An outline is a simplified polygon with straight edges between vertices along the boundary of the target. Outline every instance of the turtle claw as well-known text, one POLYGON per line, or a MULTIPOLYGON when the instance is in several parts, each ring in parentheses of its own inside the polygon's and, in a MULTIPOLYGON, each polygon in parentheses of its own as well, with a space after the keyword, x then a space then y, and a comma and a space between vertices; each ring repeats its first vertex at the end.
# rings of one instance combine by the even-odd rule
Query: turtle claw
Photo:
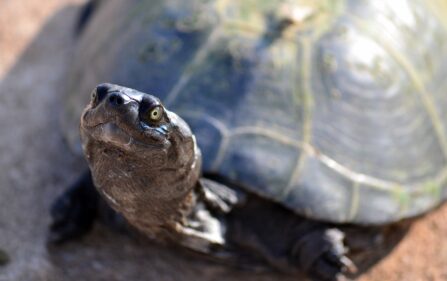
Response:
POLYGON ((344 246, 343 242, 344 236, 343 232, 337 229, 325 229, 312 232, 299 239, 293 251, 294 255, 298 258, 299 265, 306 272, 312 281, 343 281, 350 280, 345 276, 347 275, 353 274, 358 270, 354 264, 346 255, 347 250, 344 246))
POLYGON ((351 274, 356 272, 351 270, 355 267, 351 260, 345 256, 340 256, 336 257, 331 253, 327 253, 318 259, 309 271, 308 273, 313 281, 346 281, 351 280, 344 274, 351 274))
POLYGON ((201 191, 204 201, 214 210, 224 214, 229 213, 235 205, 240 204, 243 199, 241 194, 239 194, 234 190, 231 189, 226 186, 214 181, 204 178, 200 179, 201 191))
POLYGON ((345 272, 350 274, 354 274, 357 273, 358 270, 354 263, 347 257, 345 256, 341 256, 340 258, 340 262, 344 273, 345 272))
POLYGON ((95 190, 89 173, 86 173, 69 189, 55 200, 51 207, 50 213, 52 220, 50 224, 47 239, 47 244, 57 244, 82 236, 90 230, 96 216, 96 211, 99 197, 95 190))

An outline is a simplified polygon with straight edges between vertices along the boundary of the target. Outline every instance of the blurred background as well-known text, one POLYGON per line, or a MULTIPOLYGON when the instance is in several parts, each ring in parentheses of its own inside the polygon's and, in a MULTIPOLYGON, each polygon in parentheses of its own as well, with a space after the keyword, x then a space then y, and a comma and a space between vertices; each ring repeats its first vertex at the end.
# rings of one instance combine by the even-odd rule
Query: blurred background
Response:
MULTIPOLYGON (((138 238, 112 232, 98 224, 93 233, 81 241, 73 242, 56 249, 48 249, 45 245, 46 228, 49 222, 48 209, 51 202, 77 175, 80 160, 68 153, 59 126, 64 87, 64 76, 70 65, 70 58, 75 42, 73 28, 76 17, 83 0, 0 0, 0 213, 0 281, 55 280, 264 280, 293 280, 293 278, 271 274, 255 275, 245 272, 235 272, 225 267, 195 259, 187 255, 179 254, 169 248, 156 245, 138 238)), ((447 280, 447 206, 444 205, 416 222, 408 234, 392 253, 359 279, 363 281, 412 281, 427 280, 436 281, 447 280)))

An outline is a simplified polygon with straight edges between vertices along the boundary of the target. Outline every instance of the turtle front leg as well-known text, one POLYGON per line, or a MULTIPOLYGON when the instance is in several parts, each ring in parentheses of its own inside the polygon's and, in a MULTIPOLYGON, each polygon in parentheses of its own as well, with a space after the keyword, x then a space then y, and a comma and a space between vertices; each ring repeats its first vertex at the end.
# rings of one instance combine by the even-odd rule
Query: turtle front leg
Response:
POLYGON ((205 178, 200 178, 194 191, 197 197, 197 202, 193 210, 186 220, 186 224, 175 224, 176 232, 181 234, 180 244, 185 247, 196 251, 214 256, 219 256, 220 250, 225 250, 226 246, 225 234, 226 228, 225 215, 230 212, 234 207, 242 202, 243 196, 232 189, 215 181, 205 178))
POLYGON ((288 272, 292 274, 303 273, 314 281, 328 281, 345 280, 345 274, 355 272, 356 268, 350 259, 346 256, 347 250, 344 244, 344 235, 342 231, 333 227, 329 224, 312 220, 299 216, 279 205, 255 196, 250 196, 245 204, 235 209, 228 215, 226 236, 227 242, 235 245, 238 250, 248 253, 255 253, 271 266, 283 272, 288 272))
POLYGON ((90 230, 97 215, 99 200, 99 195, 95 188, 89 171, 87 169, 72 186, 55 200, 51 207, 50 212, 52 220, 50 225, 48 239, 48 243, 58 243, 82 236, 90 230))
POLYGON ((221 220, 214 216, 204 207, 202 203, 196 204, 196 210, 188 218, 186 224, 177 223, 175 226, 175 231, 182 236, 175 242, 179 242, 182 246, 201 253, 208 254, 213 254, 216 248, 221 248, 225 243, 225 229, 221 220))

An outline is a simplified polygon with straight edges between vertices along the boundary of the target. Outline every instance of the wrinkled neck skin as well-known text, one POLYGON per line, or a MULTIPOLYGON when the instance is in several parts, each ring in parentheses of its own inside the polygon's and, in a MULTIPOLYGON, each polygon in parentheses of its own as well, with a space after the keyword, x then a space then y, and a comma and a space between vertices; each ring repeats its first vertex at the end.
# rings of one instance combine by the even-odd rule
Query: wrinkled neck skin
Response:
MULTIPOLYGON (((102 141, 97 141, 81 128, 81 135, 84 151, 91 170, 95 185, 104 198, 115 210, 124 215, 131 224, 148 235, 159 238, 164 233, 172 233, 178 224, 185 224, 185 220, 195 204, 194 188, 198 181, 201 165, 201 156, 193 134, 179 134, 174 130, 184 130, 183 126, 170 125, 172 130, 168 138, 169 145, 164 148, 155 150, 150 157, 142 157, 145 147, 134 138, 129 141, 128 149, 122 149, 102 141)), ((180 118, 171 112, 171 118, 180 118)))

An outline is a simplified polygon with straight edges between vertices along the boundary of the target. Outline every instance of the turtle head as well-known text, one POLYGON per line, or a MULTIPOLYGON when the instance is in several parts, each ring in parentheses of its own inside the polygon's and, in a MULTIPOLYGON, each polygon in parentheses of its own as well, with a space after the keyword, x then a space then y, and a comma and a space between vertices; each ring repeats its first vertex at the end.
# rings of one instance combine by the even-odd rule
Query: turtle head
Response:
POLYGON ((100 84, 92 92, 91 101, 86 107, 81 117, 80 128, 83 149, 91 170, 95 184, 100 191, 105 195, 116 209, 125 213, 125 208, 131 208, 146 203, 141 201, 150 198, 177 198, 185 194, 192 189, 199 175, 200 165, 200 151, 197 147, 194 137, 188 125, 180 117, 164 108, 159 99, 151 95, 128 88, 111 84, 100 84))
POLYGON ((156 97, 128 88, 111 84, 100 84, 93 90, 91 100, 82 114, 80 128, 83 149, 91 170, 95 185, 112 207, 123 214, 131 221, 141 219, 141 214, 145 213, 144 217, 151 226, 161 224, 162 218, 169 217, 179 206, 169 206, 186 197, 193 189, 199 177, 201 158, 193 135, 188 125, 179 117, 175 113, 168 111, 156 97), (164 217, 153 211, 152 207, 159 210, 162 206, 169 209, 164 217))
MULTIPOLYGON (((119 151, 123 154, 144 160, 152 163, 148 167, 158 167, 167 163, 168 154, 173 145, 180 146, 189 146, 193 140, 193 136, 187 124, 174 113, 167 110, 162 104, 159 99, 154 96, 121 86, 105 83, 99 85, 92 91, 91 100, 82 114, 80 128, 84 151, 87 156, 96 152, 90 150, 94 147, 99 148, 104 154, 104 149, 119 151)), ((170 159, 175 162, 179 159, 170 159)), ((177 147, 173 149, 181 149, 177 147)))

